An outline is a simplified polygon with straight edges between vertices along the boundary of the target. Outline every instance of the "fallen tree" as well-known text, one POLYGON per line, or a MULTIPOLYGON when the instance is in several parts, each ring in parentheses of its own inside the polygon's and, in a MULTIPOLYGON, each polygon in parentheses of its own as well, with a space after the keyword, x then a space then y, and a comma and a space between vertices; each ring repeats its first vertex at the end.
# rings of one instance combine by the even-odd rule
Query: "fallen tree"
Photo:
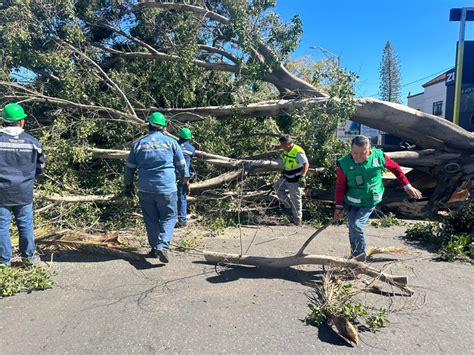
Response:
MULTIPOLYGON (((38 128, 55 147, 52 156, 66 155, 75 164, 87 163, 97 172, 90 158, 123 159, 127 153, 121 150, 107 150, 99 147, 123 146, 141 134, 147 114, 158 109, 170 116, 170 129, 175 132, 185 123, 192 123, 204 138, 206 131, 198 126, 204 120, 235 125, 250 120, 272 118, 280 120, 280 126, 268 133, 272 140, 290 120, 303 115, 310 123, 299 128, 304 135, 320 120, 333 115, 335 120, 348 118, 395 135, 416 145, 419 151, 390 153, 402 164, 431 177, 436 187, 426 190, 430 199, 419 204, 409 203, 415 214, 429 215, 444 207, 459 186, 464 185, 470 191, 474 174, 474 135, 443 119, 401 105, 370 98, 353 99, 347 86, 328 86, 300 68, 290 70, 289 54, 296 48, 301 30, 300 20, 296 17, 286 25, 269 13, 273 3, 254 3, 248 6, 240 2, 220 1, 196 1, 193 5, 180 1, 125 1, 115 8, 104 8, 99 4, 80 1, 74 4, 65 2, 48 7, 42 1, 32 1, 19 12, 16 5, 8 6, 0 12, 2 23, 7 24, 1 30, 6 60, 0 78, 1 102, 20 101, 34 109, 33 116, 39 116, 38 128), (29 80, 14 80, 11 74, 19 67, 29 73, 29 80), (132 17, 130 26, 122 28, 119 24, 132 17), (113 130, 111 134, 99 134, 104 128, 113 130), (20 52, 15 43, 23 44, 20 52)), ((210 170, 214 175, 194 184, 194 192, 204 191, 258 172, 279 170, 279 164, 269 160, 229 158, 200 150, 197 155, 208 163, 231 171, 210 170)), ((101 197, 95 194, 89 201, 116 201, 106 193, 101 197)), ((104 175, 119 174, 104 162, 104 175)), ((64 196, 63 201, 84 201, 84 199, 64 196)), ((78 175, 76 185, 81 181, 80 169, 73 166, 78 175)), ((60 177, 63 167, 59 164, 54 169, 60 177)), ((313 152, 320 150, 315 144, 306 148, 313 152)), ((336 76, 344 76, 344 72, 334 68, 336 76)), ((424 190, 415 179, 412 184, 424 190)))

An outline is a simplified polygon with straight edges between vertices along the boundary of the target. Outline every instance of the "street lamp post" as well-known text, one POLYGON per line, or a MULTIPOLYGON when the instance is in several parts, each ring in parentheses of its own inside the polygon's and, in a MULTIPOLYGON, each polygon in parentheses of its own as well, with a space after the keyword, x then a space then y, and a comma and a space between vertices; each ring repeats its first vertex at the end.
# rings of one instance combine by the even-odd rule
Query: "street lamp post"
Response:
POLYGON ((324 48, 319 46, 310 46, 309 49, 321 50, 320 51, 325 54, 324 55, 332 60, 334 60, 335 57, 336 59, 337 68, 338 67, 340 67, 340 58, 339 56, 324 48))
POLYGON ((474 7, 468 7, 464 8, 454 8, 450 10, 450 21, 460 21, 460 26, 459 39, 457 49, 456 74, 455 75, 455 95, 454 102, 453 123, 459 126, 460 97, 461 99, 462 79, 463 63, 464 55, 464 48, 465 26, 466 21, 474 21, 474 7))

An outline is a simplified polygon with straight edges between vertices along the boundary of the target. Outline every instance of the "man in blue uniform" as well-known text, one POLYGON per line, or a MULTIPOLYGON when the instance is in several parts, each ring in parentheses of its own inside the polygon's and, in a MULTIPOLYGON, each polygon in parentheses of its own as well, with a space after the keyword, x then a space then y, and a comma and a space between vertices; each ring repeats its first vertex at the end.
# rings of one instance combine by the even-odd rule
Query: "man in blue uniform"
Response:
POLYGON ((188 128, 185 127, 181 129, 178 143, 180 144, 185 160, 186 164, 186 168, 185 175, 186 179, 178 180, 177 188, 178 200, 178 222, 177 227, 185 227, 187 224, 187 203, 186 196, 190 194, 189 180, 191 176, 191 161, 195 153, 196 149, 190 142, 192 138, 192 131, 188 128))
POLYGON ((138 168, 138 187, 140 204, 151 250, 148 256, 159 258, 161 262, 167 263, 169 261, 168 252, 177 218, 177 193, 176 180, 185 180, 185 160, 180 146, 176 140, 164 134, 166 127, 166 119, 163 114, 156 112, 148 117, 149 127, 149 134, 135 142, 132 147, 126 163, 124 179, 125 195, 131 196, 134 190, 133 185, 135 172, 138 168))
POLYGON ((38 260, 34 254, 35 248, 33 228, 33 190, 36 176, 42 173, 44 168, 44 157, 41 145, 38 140, 26 133, 24 129, 26 115, 23 108, 19 104, 9 103, 3 109, 3 126, 0 130, 0 264, 11 265, 12 249, 9 230, 12 214, 14 215, 19 234, 19 247, 22 259, 30 263, 34 263, 38 260))

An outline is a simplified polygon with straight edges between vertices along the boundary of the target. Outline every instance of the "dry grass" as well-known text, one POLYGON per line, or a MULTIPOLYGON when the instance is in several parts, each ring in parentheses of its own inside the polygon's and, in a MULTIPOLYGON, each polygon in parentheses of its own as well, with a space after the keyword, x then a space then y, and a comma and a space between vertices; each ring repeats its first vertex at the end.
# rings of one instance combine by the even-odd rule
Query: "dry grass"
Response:
POLYGON ((372 256, 378 254, 406 254, 409 252, 409 248, 405 247, 396 247, 392 246, 390 247, 368 247, 366 253, 366 257, 372 256))

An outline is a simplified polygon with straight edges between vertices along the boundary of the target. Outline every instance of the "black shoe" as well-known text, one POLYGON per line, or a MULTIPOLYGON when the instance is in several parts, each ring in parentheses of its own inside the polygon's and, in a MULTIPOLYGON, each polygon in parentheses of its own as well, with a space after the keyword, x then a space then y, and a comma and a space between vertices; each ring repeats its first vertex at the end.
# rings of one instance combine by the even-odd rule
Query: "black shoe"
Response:
POLYGON ((361 262, 366 262, 366 253, 364 253, 366 252, 362 253, 356 256, 353 256, 351 259, 361 262))
POLYGON ((175 226, 175 228, 182 228, 186 227, 187 223, 182 221, 178 221, 175 226))
POLYGON ((158 249, 156 250, 159 260, 163 263, 167 263, 169 262, 168 251, 165 249, 158 249))
POLYGON ((146 257, 151 258, 159 258, 159 256, 157 250, 152 248, 148 254, 147 253, 146 257))
POLYGON ((293 222, 294 225, 297 226, 302 226, 302 221, 299 219, 294 219, 293 222))

